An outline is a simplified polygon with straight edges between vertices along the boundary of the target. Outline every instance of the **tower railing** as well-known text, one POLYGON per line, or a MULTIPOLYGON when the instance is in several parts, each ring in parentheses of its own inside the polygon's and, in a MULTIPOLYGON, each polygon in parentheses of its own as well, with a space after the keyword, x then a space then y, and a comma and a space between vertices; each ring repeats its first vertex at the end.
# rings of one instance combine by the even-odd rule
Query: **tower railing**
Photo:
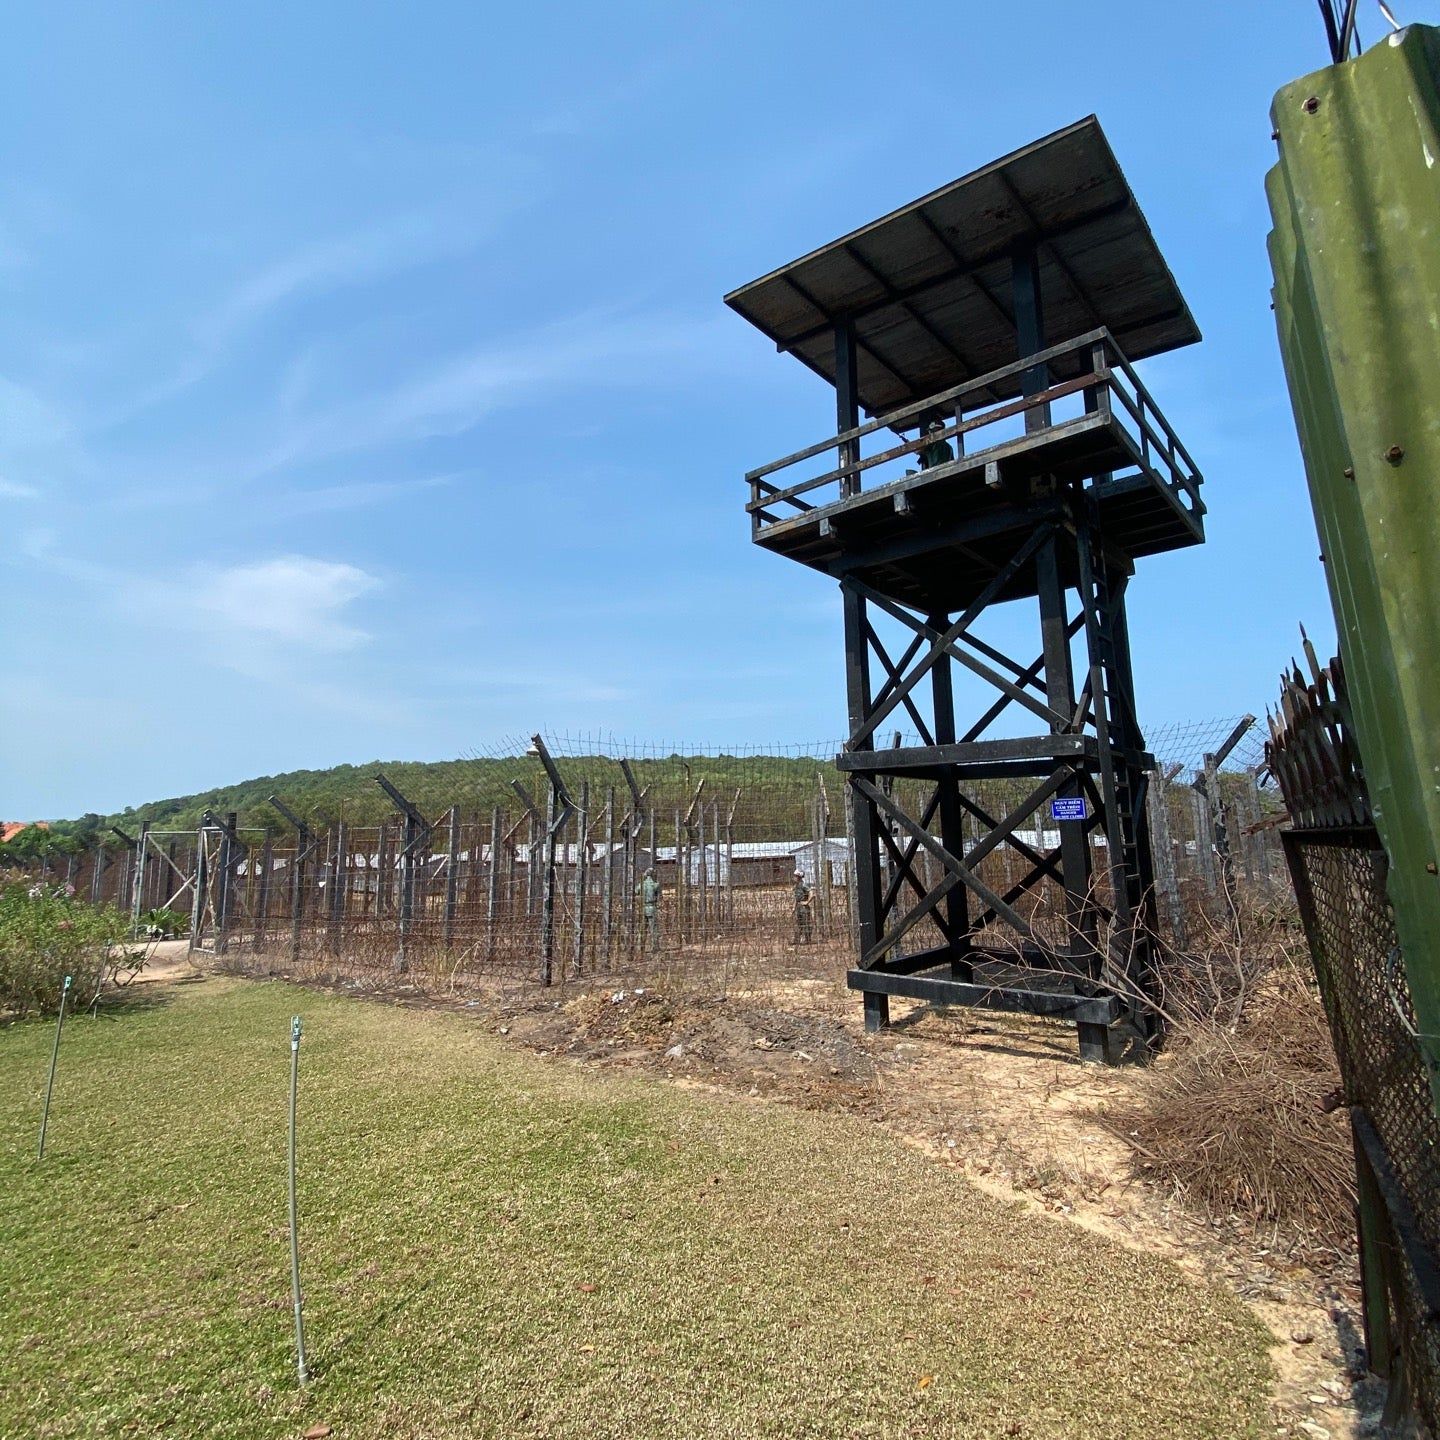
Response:
POLYGON ((1164 495, 1182 516, 1197 522, 1205 512, 1199 469, 1107 328, 1099 328, 828 437, 747 473, 753 537, 888 486, 904 491, 906 481, 926 485, 949 478, 976 478, 996 486, 1004 460, 1028 452, 1076 441, 1075 455, 1108 455, 1113 468, 1087 475, 1097 485, 1139 474, 1164 495), (996 400, 997 393, 1050 371, 1076 371, 1080 373, 1015 398, 996 400), (830 452, 839 462, 820 473, 797 480, 798 467, 830 452), (923 464, 921 454, 943 442, 953 457, 938 464, 923 464), (1104 431, 1110 448, 1084 447, 1084 437, 1104 431), (885 443, 910 428, 922 428, 917 438, 885 443), (943 418, 943 427, 926 431, 922 427, 935 418, 943 418))

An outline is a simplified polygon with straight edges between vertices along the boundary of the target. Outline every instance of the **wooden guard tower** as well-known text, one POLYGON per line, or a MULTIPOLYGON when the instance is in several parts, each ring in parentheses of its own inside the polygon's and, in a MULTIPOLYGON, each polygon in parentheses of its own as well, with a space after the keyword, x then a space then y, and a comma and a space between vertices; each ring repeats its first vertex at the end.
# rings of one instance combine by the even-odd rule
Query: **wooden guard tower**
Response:
POLYGON ((849 736, 837 763, 847 776, 855 852, 860 954, 848 984, 863 993, 867 1029, 888 1024, 890 995, 1057 1017, 1076 1023, 1083 1058, 1118 1059, 1122 1034, 1149 1033, 1153 932, 1146 784, 1152 766, 1137 718, 1126 619, 1126 592, 1138 558, 1203 542, 1202 478, 1130 363, 1197 341, 1200 335, 1098 123, 1093 116, 1011 154, 727 295, 726 303, 836 388, 836 433, 748 474, 753 541, 838 579, 844 607, 849 736), (990 608, 1017 600, 1038 609, 1038 654, 1013 655, 976 632, 990 608), (1019 856, 1019 878, 987 884, 1003 846, 1019 856), (957 714, 957 679, 979 694, 971 714, 957 714))

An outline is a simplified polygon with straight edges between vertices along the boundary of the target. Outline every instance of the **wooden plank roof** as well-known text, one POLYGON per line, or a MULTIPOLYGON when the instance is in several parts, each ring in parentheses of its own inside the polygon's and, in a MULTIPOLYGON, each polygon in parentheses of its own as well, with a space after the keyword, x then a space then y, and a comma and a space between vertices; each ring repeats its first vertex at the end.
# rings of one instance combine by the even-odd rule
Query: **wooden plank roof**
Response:
MULTIPOLYGON (((1195 342, 1201 335, 1096 118, 1092 115, 991 163, 726 295, 727 304, 825 379, 834 382, 833 325, 849 315, 857 329, 859 394, 862 407, 874 416, 1001 367, 1017 358, 1010 295, 1010 257, 1017 249, 1038 244, 1048 343, 1057 343, 1103 324, 1133 361, 1195 342)), ((1017 393, 1013 381, 996 388, 996 398, 1017 393)))

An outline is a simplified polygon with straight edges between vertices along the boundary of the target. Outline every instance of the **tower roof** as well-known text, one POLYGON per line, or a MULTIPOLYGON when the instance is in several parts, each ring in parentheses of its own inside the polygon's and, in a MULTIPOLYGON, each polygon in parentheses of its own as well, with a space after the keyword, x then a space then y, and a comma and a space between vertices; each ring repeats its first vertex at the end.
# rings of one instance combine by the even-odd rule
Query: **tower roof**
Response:
MULTIPOLYGON (((1057 343, 1104 325, 1132 361, 1194 343, 1201 336, 1097 119, 1092 115, 991 163, 726 295, 727 304, 830 383, 834 382, 833 324, 848 315, 856 326, 859 399, 866 412, 876 415, 1007 365, 1017 358, 1010 290, 1010 256, 1033 244, 1038 248, 1047 343, 1057 343)), ((996 399, 1018 392, 1015 378, 994 387, 996 399)))

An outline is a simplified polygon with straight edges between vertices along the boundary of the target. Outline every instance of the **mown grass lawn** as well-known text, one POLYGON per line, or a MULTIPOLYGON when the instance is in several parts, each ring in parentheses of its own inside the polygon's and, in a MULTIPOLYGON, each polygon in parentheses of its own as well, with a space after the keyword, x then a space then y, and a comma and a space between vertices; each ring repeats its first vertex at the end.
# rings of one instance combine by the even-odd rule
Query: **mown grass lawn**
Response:
POLYGON ((33 1154, 52 1027, 27 1023, 0 1031, 0 1436, 287 1437, 322 1421, 345 1437, 561 1436, 608 1437, 1239 1437, 1265 1433, 1266 1336, 1237 1302, 1164 1264, 986 1198, 867 1124, 607 1078, 517 1053, 464 1017, 395 1010, 272 985, 215 979, 151 991, 146 1003, 67 1023, 45 1162, 33 1154), (291 1010, 302 1012, 301 1220, 312 1386, 301 1392, 294 1376, 285 1217, 285 1128, 291 1010))

